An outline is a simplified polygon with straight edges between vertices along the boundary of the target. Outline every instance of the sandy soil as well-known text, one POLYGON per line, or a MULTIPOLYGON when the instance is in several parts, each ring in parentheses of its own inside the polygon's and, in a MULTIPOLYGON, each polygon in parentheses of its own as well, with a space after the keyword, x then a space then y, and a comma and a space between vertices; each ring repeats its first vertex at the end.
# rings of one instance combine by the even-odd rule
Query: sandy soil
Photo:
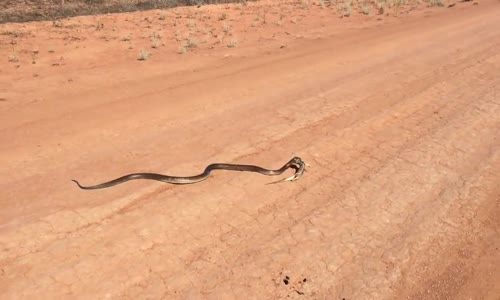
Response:
POLYGON ((396 16, 355 14, 340 19, 336 8, 302 7, 296 1, 215 6, 77 18, 51 22, 1 25, 0 32, 0 299, 495 299, 500 299, 500 138, 500 1, 486 1, 457 3, 451 8, 404 7, 396 16), (90 191, 79 190, 70 179, 75 178, 86 184, 99 183, 131 172, 155 172, 176 175, 195 175, 211 162, 246 163, 276 169, 296 155, 312 165, 303 177, 294 183, 264 185, 275 178, 249 173, 219 171, 197 185, 177 186, 151 181, 133 181, 109 189, 90 191), (144 61, 137 60, 141 47, 152 54, 144 61), (197 47, 184 47, 189 39, 196 39, 197 47))

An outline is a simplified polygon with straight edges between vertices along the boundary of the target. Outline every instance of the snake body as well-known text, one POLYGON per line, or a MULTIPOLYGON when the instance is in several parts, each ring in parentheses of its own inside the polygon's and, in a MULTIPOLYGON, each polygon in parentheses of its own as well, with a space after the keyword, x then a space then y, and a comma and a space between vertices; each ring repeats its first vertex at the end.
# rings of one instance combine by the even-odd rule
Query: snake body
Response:
POLYGON ((291 168, 297 172, 292 176, 272 183, 287 181, 294 181, 301 177, 305 170, 306 165, 300 157, 295 157, 280 168, 276 170, 270 170, 258 166, 241 164, 215 163, 211 164, 206 167, 203 173, 197 175, 185 177, 173 176, 151 173, 135 173, 129 174, 107 182, 91 186, 82 186, 77 180, 71 179, 82 189, 89 190, 106 188, 120 184, 130 180, 141 179, 154 180, 174 184, 193 184, 207 179, 212 171, 218 169, 222 170, 239 171, 254 172, 270 176, 280 175, 288 169, 291 168))

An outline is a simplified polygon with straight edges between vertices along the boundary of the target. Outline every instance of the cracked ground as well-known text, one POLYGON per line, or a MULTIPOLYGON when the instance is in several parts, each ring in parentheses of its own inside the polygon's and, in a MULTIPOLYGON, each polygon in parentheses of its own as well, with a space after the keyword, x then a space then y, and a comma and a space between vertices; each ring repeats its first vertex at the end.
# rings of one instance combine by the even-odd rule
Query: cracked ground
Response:
POLYGON ((296 13, 297 1, 268 2, 173 9, 166 12, 165 23, 175 19, 177 30, 159 23, 156 11, 65 19, 55 25, 51 22, 0 24, 0 299, 255 299, 500 299, 500 1, 487 0, 479 2, 459 2, 451 8, 418 7, 396 17, 355 15, 339 19, 334 9, 311 6, 308 13, 296 13), (253 173, 216 171, 205 181, 187 186, 140 180, 101 190, 81 191, 70 179, 90 185, 135 172, 151 172, 182 176, 198 174, 211 162, 255 164, 267 168, 279 168, 295 155, 312 165, 298 182, 265 185, 276 178, 253 173), (220 12, 227 13, 233 35, 240 39, 235 48, 208 41, 179 55, 174 37, 200 26, 221 30, 220 12), (164 43, 145 61, 137 61, 137 50, 149 46, 148 30, 157 30, 164 43), (272 22, 280 10, 288 12, 278 25, 272 22), (267 13, 267 23, 254 23, 260 13, 267 13), (19 57, 17 62, 9 57, 14 50, 19 57), (104 28, 93 28, 97 19, 104 28))

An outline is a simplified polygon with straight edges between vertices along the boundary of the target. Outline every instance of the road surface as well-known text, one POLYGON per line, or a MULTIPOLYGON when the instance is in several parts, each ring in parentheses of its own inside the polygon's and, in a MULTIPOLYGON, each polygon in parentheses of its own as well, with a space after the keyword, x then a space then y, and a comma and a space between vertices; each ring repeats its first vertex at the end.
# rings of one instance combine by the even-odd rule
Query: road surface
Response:
MULTIPOLYGON (((355 22, 328 33, 326 29, 344 21, 338 18, 303 37, 283 39, 283 47, 263 46, 251 41, 234 50, 221 48, 185 54, 154 54, 149 61, 128 60, 108 42, 93 40, 61 55, 57 63, 32 71, 29 61, 17 68, 3 62, 0 114, 0 298, 5 299, 313 299, 500 299, 500 261, 500 2, 486 0, 478 5, 459 3, 452 8, 421 10, 399 20, 355 22), (151 181, 132 181, 106 190, 82 191, 69 179, 77 179, 83 184, 95 184, 134 172, 154 172, 180 176, 198 174, 211 162, 253 164, 276 169, 296 155, 312 165, 299 181, 267 186, 274 178, 252 173, 216 171, 207 180, 194 185, 179 186, 151 181)), ((25 37, 26 49, 37 44, 25 37)), ((32 39, 43 44, 43 33, 32 39)), ((67 40, 52 40, 56 48, 67 40)), ((79 35, 68 28, 67 37, 79 35)))

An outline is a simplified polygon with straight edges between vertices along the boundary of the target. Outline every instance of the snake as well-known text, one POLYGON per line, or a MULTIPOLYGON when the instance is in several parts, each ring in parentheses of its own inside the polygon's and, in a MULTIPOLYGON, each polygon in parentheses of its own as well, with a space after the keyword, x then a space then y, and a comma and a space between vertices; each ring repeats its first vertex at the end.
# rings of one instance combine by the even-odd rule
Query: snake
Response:
POLYGON ((172 184, 192 184, 200 182, 207 179, 213 170, 220 170, 241 171, 258 173, 269 176, 273 176, 280 175, 290 168, 295 170, 295 173, 290 177, 280 180, 268 183, 271 184, 288 181, 294 181, 298 179, 302 176, 306 169, 307 164, 299 157, 294 157, 280 168, 275 170, 266 169, 259 166, 242 164, 216 163, 208 165, 202 173, 198 175, 184 177, 176 176, 172 176, 154 173, 134 173, 123 176, 110 181, 95 185, 89 186, 81 185, 76 179, 70 179, 77 184, 80 189, 89 190, 108 188, 131 180, 141 179, 154 180, 172 184))

